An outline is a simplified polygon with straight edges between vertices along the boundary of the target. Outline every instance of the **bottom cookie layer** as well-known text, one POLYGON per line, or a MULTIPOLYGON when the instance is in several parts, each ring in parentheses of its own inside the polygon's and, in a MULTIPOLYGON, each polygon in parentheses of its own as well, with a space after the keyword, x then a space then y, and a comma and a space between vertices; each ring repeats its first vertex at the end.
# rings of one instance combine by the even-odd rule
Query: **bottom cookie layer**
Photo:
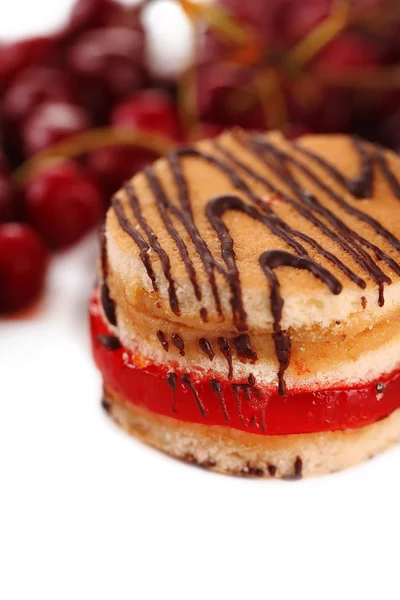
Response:
POLYGON ((213 426, 185 422, 153 413, 143 408, 125 402, 119 394, 105 387, 103 405, 118 425, 143 442, 172 456, 225 474, 292 479, 325 474, 338 471, 357 464, 376 455, 400 440, 400 408, 381 421, 354 430, 273 436, 263 436, 239 431, 229 427, 213 426))

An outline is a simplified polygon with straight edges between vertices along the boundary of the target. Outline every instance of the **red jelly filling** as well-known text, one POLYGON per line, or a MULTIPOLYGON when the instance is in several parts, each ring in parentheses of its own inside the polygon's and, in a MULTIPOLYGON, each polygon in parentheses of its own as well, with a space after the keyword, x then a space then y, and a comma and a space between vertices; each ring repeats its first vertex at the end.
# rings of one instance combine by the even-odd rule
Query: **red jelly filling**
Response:
POLYGON ((103 376, 105 385, 120 394, 126 401, 159 414, 194 423, 227 426, 251 433, 273 435, 341 430, 360 427, 377 421, 387 416, 400 406, 400 369, 378 380, 362 386, 292 392, 283 397, 277 395, 276 391, 258 388, 255 380, 237 382, 207 377, 200 379, 185 373, 163 366, 152 364, 128 350, 113 335, 99 314, 97 299, 93 299, 90 308, 93 353, 97 365, 103 376))

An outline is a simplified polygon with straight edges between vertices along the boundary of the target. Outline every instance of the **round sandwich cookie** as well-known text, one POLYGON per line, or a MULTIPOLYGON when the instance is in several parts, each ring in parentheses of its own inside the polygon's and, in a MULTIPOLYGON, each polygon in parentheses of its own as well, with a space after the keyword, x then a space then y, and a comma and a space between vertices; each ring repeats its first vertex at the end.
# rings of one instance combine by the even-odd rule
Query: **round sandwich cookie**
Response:
POLYGON ((93 295, 90 309, 94 358, 104 380, 104 406, 117 423, 143 441, 171 455, 223 473, 292 479, 336 471, 370 458, 400 439, 400 174, 400 157, 377 145, 347 135, 309 135, 290 142, 279 133, 253 133, 233 129, 216 138, 176 149, 137 175, 114 196, 102 236, 99 283, 93 295))

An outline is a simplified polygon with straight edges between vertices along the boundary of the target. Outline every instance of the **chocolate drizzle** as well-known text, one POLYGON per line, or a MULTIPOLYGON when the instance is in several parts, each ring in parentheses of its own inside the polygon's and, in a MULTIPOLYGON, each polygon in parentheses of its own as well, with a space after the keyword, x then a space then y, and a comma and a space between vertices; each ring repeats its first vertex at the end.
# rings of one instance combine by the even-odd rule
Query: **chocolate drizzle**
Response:
POLYGON ((158 290, 156 279, 149 257, 150 247, 141 234, 134 228, 132 226, 127 218, 121 203, 117 197, 114 197, 112 201, 113 207, 120 226, 136 243, 139 249, 139 254, 148 276, 151 281, 154 292, 158 290))
POLYGON ((179 334, 173 334, 171 340, 172 344, 178 349, 181 356, 185 356, 185 352, 184 348, 185 348, 184 342, 182 338, 179 334))
POLYGON ((244 361, 249 360, 252 364, 256 362, 258 358, 256 352, 252 349, 250 338, 248 334, 244 334, 234 337, 232 341, 236 349, 239 358, 244 361))
POLYGON ((167 353, 169 349, 169 345, 164 333, 160 330, 158 330, 156 334, 158 339, 160 342, 163 348, 167 353))
POLYGON ((228 366, 228 380, 232 379, 233 375, 233 367, 231 347, 228 339, 224 337, 219 337, 218 339, 218 343, 219 347, 227 362, 228 366))
MULTIPOLYGON (((197 301, 202 302, 202 294, 194 264, 190 256, 188 244, 192 244, 202 264, 211 289, 217 314, 223 316, 216 274, 224 278, 230 291, 230 303, 234 325, 239 334, 231 339, 240 360, 254 362, 258 359, 251 345, 233 239, 223 218, 227 211, 236 211, 260 223, 287 246, 289 250, 270 250, 262 253, 258 260, 268 282, 273 323, 273 336, 279 367, 279 394, 285 394, 284 374, 290 361, 290 334, 280 326, 284 304, 276 271, 279 267, 305 269, 323 282, 333 294, 339 294, 343 287, 335 275, 309 256, 309 248, 334 266, 337 270, 361 289, 366 289, 366 280, 341 260, 338 255, 308 234, 291 227, 254 190, 248 181, 253 181, 284 202, 353 260, 360 270, 377 284, 378 292, 378 305, 384 304, 384 286, 392 280, 382 269, 378 261, 400 275, 400 263, 353 228, 334 211, 307 190, 307 182, 322 191, 345 215, 355 219, 363 225, 363 232, 368 227, 387 242, 395 251, 400 252, 400 241, 375 219, 360 209, 361 204, 347 201, 349 193, 356 200, 369 198, 373 195, 374 171, 378 168, 395 196, 400 199, 400 183, 394 174, 382 149, 353 137, 351 143, 359 159, 358 173, 353 177, 347 177, 329 161, 298 143, 286 143, 278 146, 268 137, 236 130, 232 135, 237 144, 255 157, 259 166, 256 170, 220 142, 214 140, 212 153, 187 146, 171 152, 167 161, 177 193, 177 200, 171 202, 154 168, 146 168, 144 173, 160 218, 182 260, 197 301), (220 257, 214 256, 195 224, 189 186, 181 164, 185 158, 194 158, 209 164, 223 175, 240 195, 234 193, 212 197, 205 208, 205 213, 220 242, 220 257), (184 240, 180 232, 183 227, 187 235, 184 240), (271 171, 275 175, 272 180, 268 175, 271 171), (177 221, 182 226, 178 232, 177 221)), ((132 185, 125 186, 128 202, 124 204, 116 196, 113 201, 114 210, 121 227, 137 245, 140 257, 155 292, 159 286, 150 254, 160 261, 162 273, 167 281, 170 306, 175 315, 181 314, 169 256, 144 216, 132 185), (131 225, 127 216, 128 208, 137 220, 137 228, 131 225)), ((102 300, 105 313, 111 322, 115 321, 115 307, 107 289, 107 259, 105 249, 102 253, 103 274, 102 300)), ((228 338, 219 337, 218 345, 228 364, 228 379, 233 378, 232 350, 228 338)), ((201 349, 212 361, 214 352, 209 341, 203 338, 198 342, 201 349)), ((184 347, 182 338, 175 333, 171 341, 183 355, 184 347)), ((200 304, 199 311, 202 321, 208 321, 207 310, 200 304)), ((182 384, 195 391, 189 377, 185 374, 182 384)), ((262 422, 263 411, 260 411, 260 426, 265 427, 262 422)), ((218 395, 215 379, 213 391, 218 395)))
POLYGON ((200 316, 203 322, 208 322, 208 312, 206 308, 204 307, 202 307, 199 312, 200 312, 200 316))
POLYGON ((211 224, 215 230, 221 242, 221 255, 226 265, 227 269, 224 273, 231 291, 231 297, 230 301, 232 309, 233 320, 236 327, 239 331, 246 331, 247 327, 247 317, 243 303, 241 286, 233 244, 233 240, 225 223, 223 222, 222 217, 227 210, 235 210, 246 214, 254 219, 263 223, 274 233, 280 237, 285 241, 299 254, 306 254, 306 250, 298 242, 291 238, 283 229, 279 222, 275 219, 271 219, 268 215, 264 215, 254 207, 245 203, 241 198, 233 195, 223 195, 215 197, 208 202, 206 209, 206 214, 211 224))
POLYGON ((168 372, 166 375, 166 381, 172 392, 173 399, 172 404, 172 412, 175 413, 177 412, 176 401, 176 391, 177 375, 173 372, 168 372))
POLYGON ((199 341, 199 346, 203 353, 207 355, 210 361, 212 361, 215 355, 213 351, 211 342, 207 339, 202 337, 199 341))
MULTIPOLYGON (((149 166, 144 169, 149 185, 153 193, 159 213, 168 232, 175 242, 184 264, 190 281, 193 287, 196 298, 199 300, 201 299, 201 292, 198 284, 195 270, 186 245, 177 231, 173 224, 168 211, 171 206, 165 193, 153 169, 149 166)), ((168 280, 170 284, 170 288, 174 286, 170 274, 170 267, 168 267, 168 280)), ((174 300, 177 302, 176 295, 174 300)))
POLYGON ((298 456, 297 455, 294 465, 294 478, 298 479, 302 478, 302 474, 303 464, 302 459, 298 456))
POLYGON ((302 478, 303 474, 303 464, 302 459, 298 456, 297 456, 294 463, 293 468, 293 474, 288 475, 284 477, 283 478, 287 480, 298 480, 302 478))
POLYGON ((366 143, 356 136, 352 136, 351 140, 360 159, 360 165, 359 174, 354 178, 347 178, 336 168, 328 161, 308 150, 297 145, 295 146, 310 157, 327 171, 331 177, 341 184, 350 194, 359 199, 368 198, 373 195, 373 163, 376 157, 368 152, 366 143))
POLYGON ((107 319, 111 325, 116 326, 117 324, 115 302, 110 296, 108 284, 108 262, 106 242, 105 229, 103 228, 100 234, 100 253, 102 276, 102 282, 100 290, 100 298, 104 313, 107 319))
MULTIPOLYGON (((164 275, 169 285, 168 291, 171 310, 178 315, 180 314, 178 300, 176 295, 175 284, 171 272, 170 258, 166 252, 159 243, 158 238, 147 222, 140 209, 139 202, 134 191, 132 184, 126 184, 125 190, 129 199, 130 206, 135 217, 145 233, 148 239, 148 244, 156 253, 159 257, 164 275)), ((134 240, 136 243, 136 237, 129 233, 134 240)), ((140 253, 140 255, 144 264, 146 265, 140 253)), ((145 256, 147 256, 148 249, 146 251, 145 256)), ((118 203, 117 199, 114 203, 118 203)))
POLYGON ((400 181, 396 178, 394 174, 391 170, 388 164, 382 148, 378 147, 376 149, 376 155, 377 161, 394 195, 400 200, 400 181))
POLYGON ((237 384, 230 384, 235 398, 236 404, 237 413, 239 418, 242 422, 244 421, 242 413, 242 394, 246 402, 251 402, 251 395, 253 392, 256 396, 260 396, 259 390, 249 383, 241 383, 237 384))
MULTIPOLYGON (((391 284, 391 280, 380 268, 375 261, 362 246, 372 249, 378 260, 384 260, 396 273, 400 275, 400 266, 395 260, 355 231, 351 229, 332 212, 321 204, 316 197, 301 188, 289 167, 295 167, 308 177, 311 181, 326 193, 342 208, 348 213, 371 225, 375 231, 384 237, 398 249, 400 241, 372 218, 345 202, 333 189, 329 187, 310 169, 291 155, 280 150, 256 136, 243 140, 241 135, 238 141, 259 157, 260 152, 265 164, 277 174, 284 184, 288 185, 300 203, 270 184, 267 180, 261 178, 268 189, 273 192, 279 194, 292 206, 325 234, 340 245, 347 252, 351 255, 354 259, 378 285, 379 294, 378 302, 381 307, 384 303, 383 292, 383 283, 391 284), (333 227, 333 231, 314 215, 313 211, 327 219, 333 227)), ((293 234, 301 237, 316 248, 321 254, 346 273, 349 278, 362 288, 366 288, 366 283, 356 275, 334 255, 325 251, 320 245, 319 249, 310 237, 297 231, 293 234)), ((312 153, 304 151, 307 156, 312 157, 312 153)), ((260 180, 259 176, 252 172, 253 176, 260 180)), ((295 146, 302 152, 303 150, 295 146)))
POLYGON ((238 417, 242 424, 244 424, 244 420, 242 412, 242 402, 241 395, 240 393, 242 388, 241 388, 240 384, 232 384, 232 390, 234 394, 236 405, 236 409, 238 417))
POLYGON ((259 258, 259 263, 269 282, 270 286, 270 295, 271 311, 274 319, 273 326, 273 337, 279 365, 278 378, 278 394, 282 396, 286 394, 286 388, 284 380, 284 373, 289 364, 290 358, 290 338, 287 331, 282 330, 281 325, 282 312, 284 304, 283 298, 280 293, 280 286, 279 281, 274 271, 278 267, 283 266, 307 270, 326 284, 332 293, 336 295, 341 292, 342 286, 336 277, 326 269, 308 257, 299 257, 285 251, 279 250, 265 251, 259 258))
POLYGON ((222 387, 219 381, 215 379, 210 379, 209 384, 212 390, 216 395, 220 404, 224 417, 225 421, 229 422, 229 415, 226 406, 223 394, 222 387))
POLYGON ((182 375, 181 375, 180 379, 183 385, 192 393, 195 400, 200 413, 203 417, 206 416, 207 412, 203 403, 197 392, 197 391, 190 378, 189 374, 184 374, 182 375))
POLYGON ((287 479, 301 479, 303 476, 303 462, 300 457, 301 456, 296 456, 296 459, 293 466, 294 468, 294 474, 287 479))
MULTIPOLYGON (((214 142, 215 147, 221 152, 237 167, 243 170, 246 174, 265 186, 268 191, 279 197, 281 197, 299 213, 329 237, 335 241, 351 254, 352 252, 336 233, 328 228, 321 220, 316 217, 308 207, 303 205, 286 194, 274 186, 257 172, 237 159, 233 154, 221 146, 218 142, 214 142)), ((333 254, 324 248, 315 240, 309 236, 297 230, 293 230, 281 220, 277 216, 269 206, 260 200, 256 205, 260 206, 261 210, 271 216, 274 221, 293 236, 303 240, 316 250, 333 264, 343 271, 344 274, 357 285, 363 289, 366 287, 366 282, 358 276, 333 254)), ((246 143, 239 137, 239 142, 259 157, 260 153, 254 141, 246 143)), ((303 192, 304 199, 309 203, 312 197, 303 192)), ((265 161, 268 167, 275 170, 275 166, 268 161, 265 161)), ((299 254, 306 253, 305 249, 301 248, 299 254)), ((282 180, 285 181, 285 176, 281 175, 282 180)))
POLYGON ((105 334, 101 334, 96 336, 96 343, 100 343, 105 349, 113 351, 121 348, 121 342, 116 336, 112 335, 105 334))

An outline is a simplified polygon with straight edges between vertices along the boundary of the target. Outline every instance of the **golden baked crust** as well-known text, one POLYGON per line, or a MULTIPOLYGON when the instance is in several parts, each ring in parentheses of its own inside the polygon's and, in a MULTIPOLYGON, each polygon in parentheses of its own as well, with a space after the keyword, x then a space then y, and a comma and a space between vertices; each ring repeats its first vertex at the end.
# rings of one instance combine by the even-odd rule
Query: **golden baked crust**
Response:
MULTIPOLYGON (((181 236, 194 267, 199 286, 204 292, 201 301, 196 300, 185 266, 176 244, 161 217, 146 175, 140 172, 132 181, 142 215, 156 236, 161 247, 169 257, 171 274, 177 288, 181 313, 179 317, 171 311, 166 292, 167 285, 157 253, 151 249, 148 254, 160 289, 156 294, 140 260, 136 270, 135 263, 139 256, 139 250, 132 238, 121 228, 114 209, 109 210, 107 221, 107 236, 111 251, 111 273, 110 286, 125 293, 123 300, 130 304, 128 308, 191 326, 198 323, 200 306, 204 306, 208 312, 208 322, 203 325, 205 330, 213 328, 223 321, 224 330, 235 329, 229 307, 222 319, 217 313, 204 267, 187 231, 173 214, 169 213, 171 222, 181 236), (118 259, 121 255, 129 257, 131 270, 129 279, 118 259)), ((286 224, 317 241, 366 282, 366 289, 360 288, 339 269, 307 243, 303 242, 310 256, 337 276, 343 287, 339 304, 343 303, 347 291, 355 294, 358 300, 351 312, 361 308, 362 297, 377 302, 377 284, 355 258, 335 241, 326 235, 279 195, 273 193, 226 158, 219 149, 228 150, 235 159, 250 167, 284 194, 295 197, 290 189, 277 174, 276 166, 269 167, 263 162, 261 152, 255 155, 238 141, 248 142, 248 136, 243 132, 227 132, 217 140, 218 148, 213 141, 204 141, 197 144, 196 148, 230 165, 256 196, 265 201, 286 224)), ((294 158, 318 176, 329 189, 352 207, 377 220, 395 236, 400 237, 399 200, 376 161, 373 166, 372 196, 357 198, 315 161, 302 153, 299 148, 310 150, 331 163, 343 175, 351 179, 360 172, 360 157, 352 139, 345 135, 307 136, 299 139, 296 146, 290 143, 279 133, 267 134, 263 139, 288 156, 294 158)), ((284 240, 272 233, 265 225, 238 211, 228 210, 222 217, 233 239, 237 266, 243 291, 250 299, 261 296, 263 318, 257 325, 262 330, 271 331, 273 321, 268 300, 268 283, 257 259, 265 250, 278 248, 293 251, 284 240)), ((232 194, 251 204, 245 193, 233 185, 224 172, 197 156, 181 157, 182 168, 190 189, 190 205, 193 212, 193 221, 214 257, 221 258, 221 243, 206 214, 207 205, 213 197, 232 194)), ((398 254, 388 242, 369 225, 344 211, 329 195, 294 166, 291 166, 299 185, 313 195, 349 228, 398 260, 398 254)), ((295 302, 303 296, 328 303, 332 301, 332 293, 309 271, 280 267, 279 280, 283 296, 289 301, 293 297, 295 302)), ((155 162, 154 171, 170 202, 177 207, 179 203, 177 190, 167 158, 155 162)), ((143 229, 130 208, 126 191, 122 189, 117 196, 132 227, 143 233, 143 229)), ((385 160, 395 175, 400 176, 400 158, 386 151, 385 160)), ((399 282, 399 277, 390 266, 383 263, 382 267, 393 283, 399 282)), ((228 291, 225 280, 216 272, 218 283, 228 291)), ((322 218, 332 232, 336 229, 335 225, 322 218)), ((248 312, 251 320, 252 310, 258 307, 250 305, 248 312)), ((307 323, 314 322, 311 309, 307 323)), ((370 254, 374 260, 374 252, 369 248, 370 254)), ((229 306, 229 293, 225 305, 229 306)), ((286 320, 291 321, 289 313, 286 320)))
POLYGON ((239 431, 231 428, 188 423, 152 413, 145 409, 126 402, 113 390, 106 388, 104 392, 104 406, 114 420, 129 433, 137 437, 143 442, 177 458, 193 463, 224 474, 292 479, 332 473, 357 464, 387 449, 400 440, 400 408, 382 421, 358 429, 345 431, 275 436, 263 436, 239 431))
POLYGON ((394 154, 344 135, 303 136, 293 145, 279 133, 251 136, 243 131, 225 132, 217 141, 204 140, 191 149, 157 161, 150 171, 136 175, 129 186, 119 192, 107 217, 106 243, 108 271, 107 281, 111 297, 115 299, 118 319, 117 333, 126 344, 149 360, 204 370, 205 355, 198 344, 203 337, 208 340, 216 357, 211 367, 221 373, 226 368, 219 345, 219 338, 227 339, 231 345, 234 377, 246 377, 256 368, 259 380, 265 370, 277 369, 276 341, 273 336, 276 326, 290 339, 291 361, 285 372, 289 387, 302 387, 315 377, 321 383, 342 381, 330 375, 331 371, 343 372, 343 381, 369 380, 398 366, 386 357, 397 355, 393 348, 400 345, 397 324, 400 314, 400 183, 400 159, 394 154), (225 268, 221 252, 221 239, 207 211, 214 197, 236 197, 262 214, 262 205, 291 230, 287 237, 242 211, 227 210, 220 217, 233 241, 234 265, 227 268, 230 276, 236 267, 238 285, 233 292, 226 276, 216 267, 213 272, 222 309, 219 313, 208 273, 193 235, 177 216, 182 190, 172 174, 179 164, 178 176, 185 178, 189 203, 185 210, 213 259, 225 268), (307 269, 279 266, 272 270, 278 280, 283 306, 279 323, 273 317, 270 281, 260 264, 260 257, 266 251, 279 249, 296 257, 300 251, 287 240, 301 244, 314 264, 327 270, 340 286, 340 294, 307 269), (236 353, 235 338, 243 332, 249 335, 252 350, 258 357, 257 363, 236 353), (356 361, 366 353, 382 347, 385 364, 370 356, 363 367, 356 361), (234 318, 231 302, 241 296, 245 319, 234 318), (184 340, 185 355, 171 342, 176 335, 184 340), (169 350, 164 352, 157 335, 160 330, 167 341, 169 350), (350 379, 343 368, 344 360, 355 367, 350 379), (290 182, 290 178, 309 195, 302 197, 290 182), (182 252, 187 253, 193 272, 191 276, 182 252), (171 306, 171 281, 176 297, 171 306), (208 316, 201 318, 202 309, 208 316))

